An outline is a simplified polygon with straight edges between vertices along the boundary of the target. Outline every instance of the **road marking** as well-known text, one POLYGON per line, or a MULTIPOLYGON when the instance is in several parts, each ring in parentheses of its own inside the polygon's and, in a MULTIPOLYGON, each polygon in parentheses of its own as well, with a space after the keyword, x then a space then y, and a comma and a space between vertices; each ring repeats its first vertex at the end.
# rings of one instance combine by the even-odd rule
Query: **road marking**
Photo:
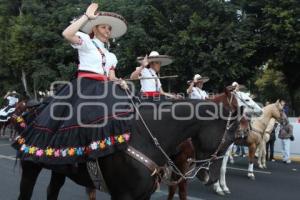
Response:
POLYGON ((16 159, 16 157, 15 156, 11 156, 3 155, 0 154, 0 159, 4 159, 11 160, 15 161, 16 159))
POLYGON ((0 147, 6 146, 10 146, 12 144, 0 144, 0 147))
MULTIPOLYGON (((157 190, 155 193, 163 194, 164 195, 168 196, 168 192, 166 191, 161 190, 157 190)), ((187 196, 187 199, 190 200, 205 200, 201 198, 191 197, 193 196, 187 196)), ((178 194, 175 194, 174 197, 179 198, 178 194)))
MULTIPOLYGON (((253 172, 258 173, 266 174, 270 175, 273 173, 268 171, 253 170, 253 172)), ((247 171, 249 170, 240 168, 232 167, 227 167, 227 169, 230 169, 235 170, 249 172, 247 171)))

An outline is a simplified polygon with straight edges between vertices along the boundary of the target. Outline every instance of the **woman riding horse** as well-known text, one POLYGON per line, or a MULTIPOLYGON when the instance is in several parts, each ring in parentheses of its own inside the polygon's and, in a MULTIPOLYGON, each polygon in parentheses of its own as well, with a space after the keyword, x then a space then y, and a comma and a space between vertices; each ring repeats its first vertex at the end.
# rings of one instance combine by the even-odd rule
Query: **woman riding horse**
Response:
POLYGON ((150 100, 161 99, 161 100, 165 99, 165 97, 176 99, 178 97, 175 95, 171 94, 164 91, 158 75, 162 66, 165 66, 170 64, 174 61, 173 60, 170 56, 166 55, 161 55, 156 51, 152 51, 149 55, 149 56, 142 57, 138 57, 137 60, 142 65, 139 67, 137 67, 135 71, 131 74, 130 78, 133 79, 140 79, 141 89, 141 95, 142 99, 146 99, 150 100))
POLYGON ((73 48, 78 50, 79 58, 78 77, 58 90, 49 103, 41 112, 34 121, 21 135, 15 142, 15 146, 19 152, 21 159, 50 164, 70 164, 74 165, 79 162, 84 162, 102 157, 118 151, 126 149, 129 138, 130 130, 130 126, 127 121, 120 118, 130 115, 131 110, 128 106, 128 99, 126 93, 121 87, 127 87, 124 83, 115 77, 115 72, 117 61, 117 57, 105 47, 110 38, 116 38, 122 36, 127 31, 127 24, 124 18, 120 15, 108 12, 95 13, 99 5, 93 2, 87 9, 84 15, 67 27, 62 33, 66 40, 70 42, 73 48), (124 103, 117 109, 113 109, 115 104, 124 103), (100 142, 104 142, 104 146, 99 145, 100 142), (118 98, 122 96, 126 98, 118 98))

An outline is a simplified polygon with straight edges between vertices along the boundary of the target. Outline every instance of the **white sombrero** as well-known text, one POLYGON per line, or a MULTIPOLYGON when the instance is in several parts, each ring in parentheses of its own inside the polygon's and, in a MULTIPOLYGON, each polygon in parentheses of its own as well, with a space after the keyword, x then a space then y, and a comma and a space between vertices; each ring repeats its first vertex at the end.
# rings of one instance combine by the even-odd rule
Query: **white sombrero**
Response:
MULTIPOLYGON (((167 55, 160 55, 157 51, 153 51, 149 54, 148 59, 148 61, 149 63, 154 62, 161 62, 161 66, 165 66, 171 64, 173 61, 172 57, 171 57, 167 55)), ((137 60, 139 62, 140 62, 145 58, 143 57, 138 57, 137 60)))
POLYGON ((190 83, 194 81, 198 83, 199 82, 203 82, 204 83, 210 80, 209 79, 208 77, 203 77, 199 74, 195 74, 197 75, 194 75, 193 80, 191 80, 187 81, 188 84, 192 84, 190 83))
POLYGON ((99 16, 98 15, 95 19, 87 21, 87 23, 81 27, 81 30, 86 33, 89 34, 91 33, 94 26, 102 24, 107 24, 111 26, 112 27, 111 34, 111 38, 116 38, 120 37, 126 33, 127 29, 127 23, 125 19, 122 16, 115 13, 109 12, 101 12, 100 11, 99 16))
POLYGON ((233 87, 237 87, 238 85, 239 89, 239 90, 243 90, 246 89, 246 86, 240 84, 236 82, 233 82, 232 85, 233 87))

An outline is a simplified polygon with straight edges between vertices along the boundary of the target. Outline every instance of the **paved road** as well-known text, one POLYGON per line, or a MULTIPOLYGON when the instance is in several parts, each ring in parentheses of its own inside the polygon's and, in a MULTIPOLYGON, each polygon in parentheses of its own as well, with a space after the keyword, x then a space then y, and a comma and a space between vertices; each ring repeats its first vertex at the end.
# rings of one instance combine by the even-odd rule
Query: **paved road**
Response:
MULTIPOLYGON (((268 163, 268 169, 256 174, 256 181, 247 180, 246 172, 237 169, 247 169, 246 158, 239 158, 234 165, 231 165, 232 168, 228 169, 228 174, 227 178, 228 184, 233 194, 223 197, 219 197, 212 192, 212 188, 201 185, 200 181, 194 180, 189 183, 189 199, 192 200, 300 200, 300 164, 293 163, 289 165, 282 163, 278 161, 274 163, 268 163)), ((20 169, 18 166, 14 167, 14 150, 9 146, 9 142, 7 138, 0 138, 0 200, 13 200, 17 199, 20 176, 20 169)), ((79 186, 68 180, 64 186, 58 199, 79 200, 87 199, 83 187, 79 186)), ((46 199, 46 188, 49 181, 50 174, 48 170, 43 170, 38 180, 34 191, 33 200, 41 200, 46 199)), ((167 188, 162 185, 161 189, 153 195, 152 200, 166 200, 167 188)), ((97 199, 108 200, 109 196, 101 192, 97 192, 97 199)))

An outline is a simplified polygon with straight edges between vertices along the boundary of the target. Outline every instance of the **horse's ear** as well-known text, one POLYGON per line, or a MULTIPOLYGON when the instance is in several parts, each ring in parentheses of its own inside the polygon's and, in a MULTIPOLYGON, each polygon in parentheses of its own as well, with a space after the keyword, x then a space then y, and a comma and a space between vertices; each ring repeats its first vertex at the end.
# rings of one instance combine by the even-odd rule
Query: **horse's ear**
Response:
POLYGON ((225 93, 228 94, 234 90, 235 90, 236 86, 229 85, 231 86, 227 86, 225 89, 225 93))
POLYGON ((249 92, 249 96, 251 99, 255 99, 257 96, 254 94, 250 94, 249 92))
POLYGON ((277 101, 274 103, 277 105, 279 105, 280 101, 278 98, 277 101))

